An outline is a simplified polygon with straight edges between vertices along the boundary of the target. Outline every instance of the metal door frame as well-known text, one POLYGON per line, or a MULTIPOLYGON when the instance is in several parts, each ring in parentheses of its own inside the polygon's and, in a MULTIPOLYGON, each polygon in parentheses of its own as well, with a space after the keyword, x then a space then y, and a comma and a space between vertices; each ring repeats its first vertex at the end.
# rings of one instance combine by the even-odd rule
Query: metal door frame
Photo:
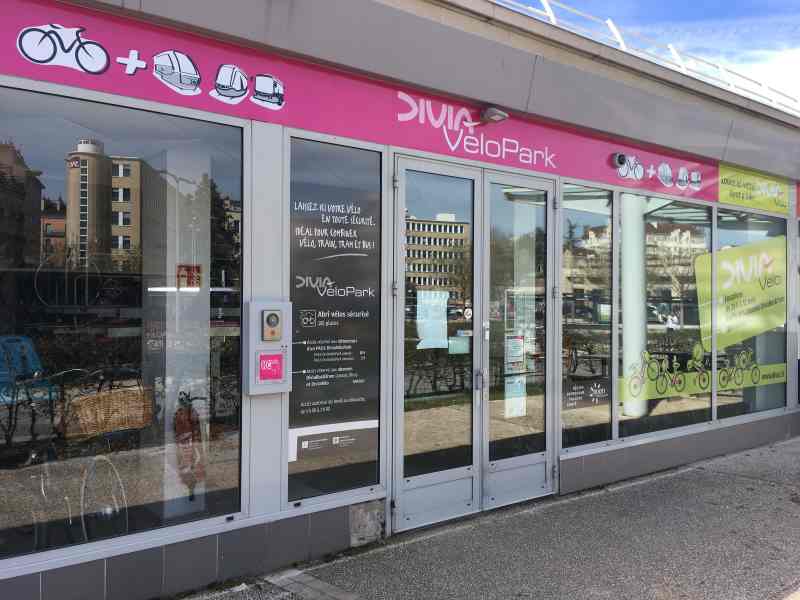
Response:
POLYGON ((560 357, 558 329, 560 325, 560 296, 557 289, 558 257, 558 180, 513 170, 502 170, 471 161, 455 161, 433 155, 410 152, 394 152, 392 156, 394 195, 394 220, 393 293, 395 297, 393 325, 394 363, 392 392, 392 482, 389 506, 391 532, 399 532, 558 492, 557 459, 559 448, 560 416, 557 395, 560 389, 559 370, 560 360, 547 360, 545 377, 546 393, 546 448, 544 452, 489 463, 487 391, 473 384, 473 417, 472 421, 473 465, 408 478, 404 478, 404 408, 405 386, 404 374, 405 280, 405 172, 409 170, 471 179, 474 185, 473 206, 473 340, 473 374, 481 373, 483 384, 488 368, 488 346, 484 340, 483 323, 488 322, 488 306, 486 299, 489 281, 489 205, 487 193, 492 182, 504 182, 545 191, 549 194, 546 211, 547 257, 546 291, 547 295, 545 355, 560 357), (490 500, 483 495, 491 468, 498 472, 545 463, 545 483, 540 492, 490 500), (431 487, 431 492, 441 497, 443 506, 458 504, 437 485, 471 478, 472 501, 460 509, 416 518, 405 513, 405 492, 431 487))
POLYGON ((475 330, 477 321, 473 318, 473 399, 472 422, 472 465, 406 478, 404 474, 404 405, 405 389, 404 368, 405 286, 405 214, 406 170, 412 170, 473 180, 473 313, 477 314, 483 304, 481 280, 482 232, 482 185, 483 169, 396 153, 394 157, 395 217, 394 288, 396 296, 394 326, 394 351, 395 361, 393 395, 393 499, 392 503, 393 531, 402 531, 474 513, 480 511, 482 438, 481 429, 481 394, 475 385, 475 376, 480 369, 483 343, 475 330), (472 499, 458 510, 454 508, 460 501, 449 497, 440 487, 438 493, 442 505, 452 507, 448 514, 439 516, 435 509, 416 517, 405 512, 408 500, 404 497, 408 492, 471 478, 472 499))
MULTIPOLYGON (((558 374, 560 360, 551 358, 560 356, 555 333, 560 325, 560 297, 556 283, 558 242, 556 232, 557 222, 556 182, 551 179, 487 169, 484 171, 483 214, 484 227, 482 232, 484 253, 481 277, 482 293, 488 298, 483 304, 482 321, 483 331, 488 332, 489 315, 488 296, 490 283, 491 195, 491 185, 500 183, 547 192, 545 209, 546 257, 546 274, 545 289, 546 305, 545 328, 545 451, 492 461, 489 452, 490 434, 489 389, 485 387, 482 411, 482 438, 484 446, 482 456, 482 509, 487 510, 551 494, 556 491, 555 478, 555 462, 557 453, 555 433, 559 423, 555 401, 560 389, 558 374), (491 481, 492 475, 512 471, 523 472, 544 463, 544 478, 534 482, 532 486, 524 491, 505 488, 501 483, 491 481)), ((489 374, 489 346, 485 343, 482 358, 482 372, 489 374)))

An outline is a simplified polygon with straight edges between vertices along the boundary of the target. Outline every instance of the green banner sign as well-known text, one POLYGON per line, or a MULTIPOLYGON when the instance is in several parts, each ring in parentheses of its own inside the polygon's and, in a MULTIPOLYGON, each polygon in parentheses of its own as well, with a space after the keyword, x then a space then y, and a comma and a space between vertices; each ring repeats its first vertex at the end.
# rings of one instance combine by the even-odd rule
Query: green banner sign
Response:
MULTIPOLYGON (((786 238, 781 236, 734 248, 724 249, 717 253, 717 347, 718 351, 786 324, 786 238)), ((695 259, 695 273, 698 296, 701 337, 704 349, 710 352, 712 339, 711 318, 712 297, 711 288, 711 275, 712 263, 711 254, 702 254, 695 259)))
POLYGON ((719 201, 726 203, 787 214, 789 213, 789 200, 790 186, 788 181, 780 178, 770 176, 753 171, 725 164, 721 164, 719 168, 720 172, 719 189, 719 201))

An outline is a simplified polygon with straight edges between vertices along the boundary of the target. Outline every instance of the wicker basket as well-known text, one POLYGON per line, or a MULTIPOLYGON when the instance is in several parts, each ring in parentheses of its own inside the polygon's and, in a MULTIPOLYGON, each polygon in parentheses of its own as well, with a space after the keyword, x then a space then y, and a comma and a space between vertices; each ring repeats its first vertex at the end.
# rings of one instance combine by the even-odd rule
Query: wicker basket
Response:
POLYGON ((64 433, 66 438, 89 437, 124 430, 141 429, 150 425, 153 419, 153 389, 140 386, 115 388, 100 390, 95 393, 77 397, 70 401, 64 415, 64 433))

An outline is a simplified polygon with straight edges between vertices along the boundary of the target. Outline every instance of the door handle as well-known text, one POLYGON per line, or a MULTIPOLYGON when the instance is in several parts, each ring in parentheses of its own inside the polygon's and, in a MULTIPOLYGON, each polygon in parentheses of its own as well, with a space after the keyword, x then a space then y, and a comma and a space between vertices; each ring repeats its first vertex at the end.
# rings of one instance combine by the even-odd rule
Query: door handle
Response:
POLYGON ((476 370, 474 374, 474 385, 476 390, 484 391, 485 380, 484 375, 482 370, 476 370))

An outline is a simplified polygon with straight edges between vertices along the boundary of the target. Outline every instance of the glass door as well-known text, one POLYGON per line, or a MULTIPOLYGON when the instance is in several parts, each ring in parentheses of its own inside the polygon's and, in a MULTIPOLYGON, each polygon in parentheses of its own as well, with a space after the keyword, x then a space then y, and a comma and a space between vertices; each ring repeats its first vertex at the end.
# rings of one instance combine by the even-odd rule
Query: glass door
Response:
POLYGON ((487 250, 484 260, 484 287, 487 291, 483 314, 484 361, 487 384, 484 391, 483 434, 486 442, 483 447, 483 508, 490 508, 552 493, 552 419, 551 385, 548 374, 554 367, 546 358, 553 355, 548 347, 551 315, 548 301, 549 281, 552 269, 548 266, 548 224, 554 190, 552 182, 504 174, 487 172, 484 177, 484 192, 486 219, 484 234, 487 250))
POLYGON ((484 380, 481 364, 482 341, 475 315, 482 314, 476 266, 480 251, 481 170, 401 157, 396 164, 398 250, 396 254, 397 306, 395 414, 395 498, 394 527, 399 531, 461 516, 480 509, 480 395, 484 380))
POLYGON ((396 208, 397 238, 396 265, 397 297, 394 438, 394 529, 401 531, 540 496, 553 492, 555 413, 552 408, 557 363, 545 358, 559 354, 551 335, 554 314, 548 298, 553 285, 555 251, 551 234, 554 186, 550 181, 402 157, 396 163, 397 197, 396 208))

